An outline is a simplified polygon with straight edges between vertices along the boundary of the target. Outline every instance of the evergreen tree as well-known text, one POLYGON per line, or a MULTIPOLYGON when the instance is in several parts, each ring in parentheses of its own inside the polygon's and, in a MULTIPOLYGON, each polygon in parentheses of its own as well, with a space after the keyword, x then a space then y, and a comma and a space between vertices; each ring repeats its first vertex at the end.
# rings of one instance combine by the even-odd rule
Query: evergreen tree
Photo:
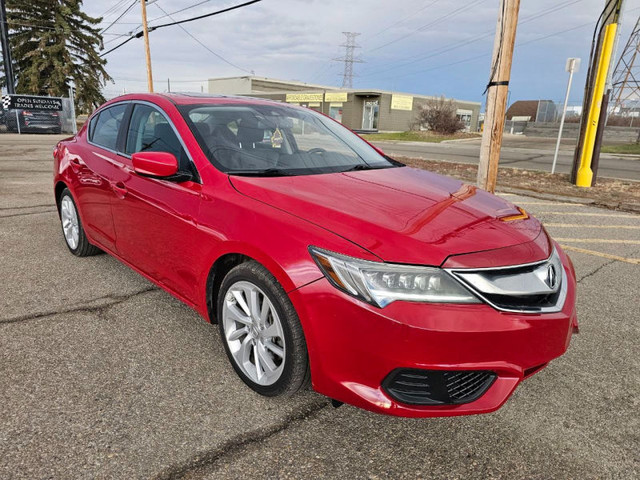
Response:
POLYGON ((103 19, 91 17, 81 11, 82 0, 7 0, 6 4, 14 71, 17 81, 16 92, 23 94, 60 96, 67 96, 71 82, 75 85, 75 99, 77 112, 88 112, 105 101, 100 88, 111 79, 105 69, 106 59, 100 58, 96 51, 104 45, 100 30, 95 26, 103 19))

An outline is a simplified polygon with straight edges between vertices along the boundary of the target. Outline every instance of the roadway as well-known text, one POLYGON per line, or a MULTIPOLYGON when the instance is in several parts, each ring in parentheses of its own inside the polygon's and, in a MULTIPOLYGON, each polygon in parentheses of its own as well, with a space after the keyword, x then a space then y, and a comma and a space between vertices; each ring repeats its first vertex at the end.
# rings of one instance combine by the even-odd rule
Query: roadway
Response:
MULTIPOLYGON (((475 139, 470 141, 442 143, 412 142, 372 142, 379 148, 389 155, 414 157, 432 160, 477 164, 480 150, 480 141, 475 139)), ((500 166, 546 171, 550 172, 554 153, 555 141, 551 139, 532 139, 521 138, 506 138, 501 153, 500 166)), ((640 156, 605 154, 601 154, 599 176, 629 180, 640 180, 640 156)), ((561 148, 556 171, 560 173, 569 173, 573 160, 573 144, 569 142, 564 142, 561 148)))

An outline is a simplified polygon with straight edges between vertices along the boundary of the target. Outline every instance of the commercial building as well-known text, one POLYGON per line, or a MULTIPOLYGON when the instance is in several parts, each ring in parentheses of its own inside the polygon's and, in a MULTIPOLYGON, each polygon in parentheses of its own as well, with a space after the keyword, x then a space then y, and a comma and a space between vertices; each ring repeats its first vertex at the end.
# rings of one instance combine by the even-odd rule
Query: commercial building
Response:
MULTIPOLYGON (((350 128, 357 131, 408 131, 414 126, 421 106, 437 97, 370 89, 345 89, 332 86, 319 85, 293 81, 286 81, 253 76, 218 78, 208 80, 208 92, 214 94, 243 95, 301 105, 326 114, 350 128)), ((476 131, 478 127, 478 120, 481 103, 452 99, 456 107, 458 116, 465 124, 468 131, 476 131)))
POLYGON ((508 109, 506 113, 506 120, 529 121, 540 123, 544 123, 555 122, 557 118, 557 111, 556 104, 551 100, 520 100, 513 103, 508 109))

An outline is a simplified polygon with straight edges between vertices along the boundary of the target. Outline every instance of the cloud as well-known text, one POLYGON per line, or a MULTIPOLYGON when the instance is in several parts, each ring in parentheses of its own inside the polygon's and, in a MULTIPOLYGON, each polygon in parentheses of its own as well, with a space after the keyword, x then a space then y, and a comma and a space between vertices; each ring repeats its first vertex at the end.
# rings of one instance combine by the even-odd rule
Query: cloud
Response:
MULTIPOLYGON (((151 32, 151 51, 157 90, 165 90, 166 78, 172 78, 172 89, 199 90, 203 80, 212 77, 244 75, 253 70, 257 75, 339 85, 342 65, 332 59, 342 56, 343 31, 361 32, 358 53, 366 63, 356 65, 356 86, 367 88, 382 88, 425 94, 442 94, 468 100, 480 100, 488 78, 499 0, 398 0, 391 2, 356 0, 265 0, 249 7, 183 25, 188 31, 211 49, 242 69, 235 68, 220 60, 175 26, 151 32)), ((538 0, 534 2, 522 1, 511 85, 511 100, 526 98, 561 99, 565 86, 564 62, 568 56, 582 57, 584 66, 588 57, 593 27, 603 5, 602 0, 538 0)), ((106 89, 112 93, 146 89, 146 77, 142 39, 136 39, 109 55, 108 71, 117 82, 106 89)), ((148 7, 149 19, 164 16, 158 6, 171 13, 194 4, 197 0, 160 0, 148 7)), ((212 1, 175 15, 177 19, 187 18, 236 4, 233 0, 212 1)), ((124 33, 136 28, 141 13, 135 7, 110 29, 109 33, 124 33)), ((83 6, 88 14, 99 15, 114 4, 105 0, 92 0, 83 6)), ((627 1, 628 23, 637 19, 638 0, 627 1)), ((111 35, 105 38, 113 46, 126 37, 117 40, 111 35)), ((627 35, 633 25, 624 25, 622 36, 627 35)), ((575 88, 573 101, 579 98, 581 88, 575 88)), ((105 20, 105 25, 117 17, 116 13, 105 20)), ((163 17, 154 24, 171 20, 163 17)), ((585 78, 577 76, 576 86, 585 78)))

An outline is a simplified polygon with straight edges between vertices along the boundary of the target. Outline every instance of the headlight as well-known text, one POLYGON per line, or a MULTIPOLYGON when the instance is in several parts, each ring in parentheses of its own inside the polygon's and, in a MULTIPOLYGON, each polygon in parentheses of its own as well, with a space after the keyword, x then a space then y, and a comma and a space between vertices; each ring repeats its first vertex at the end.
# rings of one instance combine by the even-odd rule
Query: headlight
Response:
POLYGON ((311 246, 309 251, 323 273, 333 285, 349 294, 382 308, 397 300, 431 303, 480 303, 480 300, 449 274, 441 268, 408 266, 367 261, 331 252, 311 246))

